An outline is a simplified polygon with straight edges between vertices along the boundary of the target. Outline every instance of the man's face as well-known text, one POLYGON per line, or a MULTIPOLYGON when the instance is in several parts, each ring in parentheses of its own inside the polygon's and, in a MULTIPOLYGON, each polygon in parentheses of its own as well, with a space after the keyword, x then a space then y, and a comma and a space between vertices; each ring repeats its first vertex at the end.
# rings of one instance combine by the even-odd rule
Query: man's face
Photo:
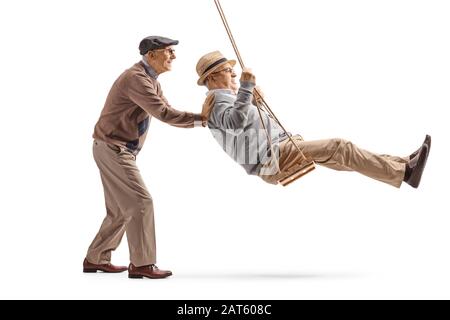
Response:
POLYGON ((148 56, 149 63, 155 70, 158 74, 160 74, 171 70, 172 68, 172 62, 175 58, 176 60, 175 50, 173 46, 170 46, 163 49, 154 50, 149 53, 149 58, 148 56))
POLYGON ((216 88, 229 89, 235 91, 237 91, 238 86, 236 83, 236 74, 234 71, 233 67, 228 63, 219 68, 219 69, 210 75, 210 79, 214 82, 216 88))

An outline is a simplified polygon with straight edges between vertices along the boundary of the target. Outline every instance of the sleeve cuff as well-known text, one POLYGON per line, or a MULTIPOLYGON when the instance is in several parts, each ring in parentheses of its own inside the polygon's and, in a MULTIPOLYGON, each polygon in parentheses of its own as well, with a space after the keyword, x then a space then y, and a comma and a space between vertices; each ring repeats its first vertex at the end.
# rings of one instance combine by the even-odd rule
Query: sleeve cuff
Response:
POLYGON ((203 119, 201 115, 202 114, 193 114, 194 116, 194 127, 202 127, 203 119))
POLYGON ((241 85, 240 88, 250 92, 251 93, 253 93, 253 90, 256 85, 255 83, 247 81, 241 81, 240 84, 241 85))

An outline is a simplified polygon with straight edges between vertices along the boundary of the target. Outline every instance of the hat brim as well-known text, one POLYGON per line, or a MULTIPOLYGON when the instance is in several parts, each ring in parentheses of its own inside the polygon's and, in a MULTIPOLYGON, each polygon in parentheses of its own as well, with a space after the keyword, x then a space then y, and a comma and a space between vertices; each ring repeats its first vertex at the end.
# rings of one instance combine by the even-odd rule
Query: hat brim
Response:
POLYGON ((236 60, 228 60, 221 63, 219 64, 201 76, 197 82, 198 85, 201 86, 205 85, 204 81, 205 81, 208 76, 215 72, 221 67, 226 64, 230 64, 233 68, 236 64, 236 60))

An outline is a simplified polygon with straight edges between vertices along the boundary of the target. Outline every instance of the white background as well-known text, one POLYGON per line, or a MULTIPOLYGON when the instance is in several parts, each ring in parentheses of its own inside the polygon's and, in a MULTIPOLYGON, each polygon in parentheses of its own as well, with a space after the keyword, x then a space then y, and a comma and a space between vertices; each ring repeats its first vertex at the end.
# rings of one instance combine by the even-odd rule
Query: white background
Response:
MULTIPOLYGON (((162 35, 180 40, 173 71, 159 77, 166 97, 178 109, 200 112, 205 90, 196 85, 195 66, 200 55, 218 49, 230 58, 235 57, 212 0, 204 1, 49 1, 0 1, 0 105, 1 167, 0 298, 251 299, 369 299, 450 298, 450 241, 448 116, 450 101, 450 4, 446 1, 305 1, 223 0, 222 4, 246 64, 253 69, 275 113, 291 132, 302 134, 306 140, 341 137, 373 152, 407 155, 420 146, 426 133, 433 135, 433 148, 419 190, 404 186, 399 190, 355 173, 344 173, 321 168, 286 188, 272 186, 248 175, 219 148, 207 129, 177 129, 154 120, 138 163, 155 203, 159 267, 172 269, 174 277, 161 281, 130 281, 126 275, 82 274, 80 265, 105 213, 101 183, 91 152, 91 135, 111 85, 121 72, 139 60, 138 42, 147 35, 162 35)), ((129 264, 126 238, 112 257, 115 264, 129 264)))

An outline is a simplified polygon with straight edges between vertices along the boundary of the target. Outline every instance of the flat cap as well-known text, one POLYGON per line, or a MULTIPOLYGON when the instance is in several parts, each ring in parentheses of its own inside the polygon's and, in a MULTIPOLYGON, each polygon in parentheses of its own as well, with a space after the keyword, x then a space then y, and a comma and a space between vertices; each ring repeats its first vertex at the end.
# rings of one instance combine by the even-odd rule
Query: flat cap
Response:
POLYGON ((167 38, 159 36, 151 36, 144 38, 140 43, 139 47, 140 53, 141 55, 145 55, 147 53, 152 50, 161 49, 172 45, 176 45, 180 42, 178 40, 174 40, 167 38))

